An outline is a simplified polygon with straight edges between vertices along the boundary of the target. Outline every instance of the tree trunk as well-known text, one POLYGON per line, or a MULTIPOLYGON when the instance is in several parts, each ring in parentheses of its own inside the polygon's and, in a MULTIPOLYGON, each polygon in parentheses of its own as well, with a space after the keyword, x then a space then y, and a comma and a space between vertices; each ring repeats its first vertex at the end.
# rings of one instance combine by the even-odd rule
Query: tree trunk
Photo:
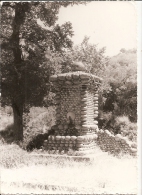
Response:
POLYGON ((24 96, 24 92, 20 90, 22 90, 23 81, 21 79, 21 68, 23 60, 21 55, 22 53, 20 43, 20 29, 24 22, 25 18, 25 14, 28 9, 29 3, 23 3, 19 2, 21 3, 15 3, 15 16, 14 16, 12 28, 13 28, 13 32, 11 36, 11 43, 14 59, 14 64, 13 62, 15 72, 16 72, 14 80, 14 87, 15 85, 14 91, 11 95, 12 99, 12 105, 14 116, 14 129, 15 141, 22 141, 23 139, 23 112, 24 96))
POLYGON ((14 133, 15 141, 22 141, 23 139, 23 106, 17 103, 13 102, 12 105, 14 117, 14 133))

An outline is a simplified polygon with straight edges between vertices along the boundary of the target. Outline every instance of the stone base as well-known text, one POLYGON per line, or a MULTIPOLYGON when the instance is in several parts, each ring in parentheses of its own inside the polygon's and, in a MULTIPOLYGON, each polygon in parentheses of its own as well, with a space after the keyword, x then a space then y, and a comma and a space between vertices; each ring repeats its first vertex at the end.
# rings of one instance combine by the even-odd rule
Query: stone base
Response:
POLYGON ((81 156, 93 153, 96 145, 95 141, 97 138, 97 136, 94 132, 94 134, 83 136, 50 136, 47 138, 49 139, 44 141, 44 145, 43 147, 45 151, 49 154, 61 155, 66 154, 70 156, 81 156))
POLYGON ((70 156, 66 154, 60 155, 51 154, 43 153, 38 153, 40 154, 35 153, 31 153, 30 155, 35 156, 37 156, 45 158, 49 158, 62 159, 66 159, 70 160, 72 159, 76 161, 92 161, 101 156, 101 155, 105 156, 103 155, 109 155, 105 152, 101 153, 100 152, 96 153, 96 152, 94 149, 92 154, 85 154, 82 156, 70 156))

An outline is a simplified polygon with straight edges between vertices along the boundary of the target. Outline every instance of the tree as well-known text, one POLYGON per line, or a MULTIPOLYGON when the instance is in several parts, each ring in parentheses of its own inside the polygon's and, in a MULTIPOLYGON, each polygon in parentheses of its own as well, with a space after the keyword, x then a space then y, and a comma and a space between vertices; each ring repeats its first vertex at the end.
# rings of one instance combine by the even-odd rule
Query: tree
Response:
POLYGON ((105 74, 106 74, 104 79, 109 86, 109 88, 105 89, 104 90, 103 94, 106 99, 104 106, 104 111, 111 111, 115 113, 113 114, 120 115, 125 115, 129 116, 130 120, 134 122, 136 122, 137 118, 137 64, 136 51, 135 49, 129 50, 121 49, 119 54, 111 58, 108 64, 105 74))
POLYGON ((66 60, 63 67, 64 69, 64 71, 68 71, 71 67, 67 66, 73 61, 82 61, 86 68, 86 71, 101 77, 103 76, 104 69, 106 68, 106 65, 109 58, 105 56, 105 48, 98 49, 97 45, 89 43, 89 37, 85 36, 81 44, 75 46, 69 50, 70 51, 66 53, 66 60))
POLYGON ((77 2, 48 2, 44 3, 40 2, 4 2, 1 9, 1 46, 2 50, 1 54, 2 58, 1 74, 2 101, 2 105, 11 105, 13 109, 14 116, 14 120, 15 140, 19 141, 23 139, 23 114, 26 110, 26 105, 31 105, 39 106, 43 102, 44 96, 48 94, 50 88, 49 81, 49 75, 55 72, 60 70, 60 65, 64 49, 72 47, 72 42, 70 38, 73 36, 73 32, 72 28, 71 23, 67 22, 61 26, 55 24, 58 17, 58 13, 61 6, 67 7, 66 6, 75 4, 77 2), (39 20, 46 26, 44 28, 36 22, 39 20))

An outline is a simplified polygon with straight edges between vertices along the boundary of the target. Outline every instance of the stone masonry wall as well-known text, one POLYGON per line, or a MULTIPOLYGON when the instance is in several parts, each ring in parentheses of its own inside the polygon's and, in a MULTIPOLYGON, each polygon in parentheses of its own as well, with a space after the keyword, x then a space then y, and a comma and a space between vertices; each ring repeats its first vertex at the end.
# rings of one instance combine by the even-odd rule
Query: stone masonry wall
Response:
POLYGON ((125 154, 129 154, 133 156, 137 156, 137 144, 134 142, 129 141, 126 137, 124 137, 119 134, 115 135, 111 134, 108 130, 103 131, 103 130, 96 129, 94 134, 85 136, 49 136, 48 140, 44 140, 44 148, 48 153, 53 154, 59 154, 78 155, 82 155, 87 154, 94 153, 94 150, 97 145, 99 146, 101 150, 112 154, 117 155, 121 153, 125 154))
POLYGON ((72 86, 72 87, 61 88, 60 93, 60 104, 61 108, 60 113, 60 118, 61 124, 64 124, 66 122, 67 118, 67 114, 70 112, 74 113, 75 115, 75 124, 78 125, 81 123, 80 116, 80 109, 81 111, 80 103, 81 99, 80 101, 80 87, 76 86, 72 86))
POLYGON ((137 144, 134 142, 130 141, 125 137, 123 137, 123 136, 119 134, 115 135, 111 134, 108 130, 102 131, 104 130, 99 130, 97 133, 98 137, 96 141, 99 146, 103 151, 108 152, 112 154, 114 154, 116 155, 120 153, 131 154, 129 155, 136 156, 137 154, 137 144))
POLYGON ((89 91, 88 91, 86 95, 87 97, 87 107, 86 111, 87 111, 86 113, 87 117, 86 115, 87 121, 87 125, 94 125, 94 95, 91 90, 89 91))
POLYGON ((92 126, 97 126, 98 122, 98 121, 94 119, 98 117, 98 91, 93 87, 95 86, 90 85, 86 87, 84 86, 82 86, 81 97, 82 104, 81 107, 81 119, 82 123, 81 124, 86 126, 86 125, 91 127, 92 126))

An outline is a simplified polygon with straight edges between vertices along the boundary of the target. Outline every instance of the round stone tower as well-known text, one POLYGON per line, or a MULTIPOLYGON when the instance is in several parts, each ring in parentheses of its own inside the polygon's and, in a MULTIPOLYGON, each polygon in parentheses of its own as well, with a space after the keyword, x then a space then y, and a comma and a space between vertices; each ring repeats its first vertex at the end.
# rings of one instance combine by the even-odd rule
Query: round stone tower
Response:
POLYGON ((76 62, 72 64, 72 72, 55 75, 51 76, 50 80, 56 88, 56 124, 52 128, 55 133, 47 138, 49 139, 44 142, 44 148, 50 153, 59 154, 63 154, 65 153, 69 155, 85 155, 89 153, 92 153, 95 146, 95 140, 97 137, 96 133, 98 129, 98 123, 97 119, 98 115, 98 88, 102 81, 102 79, 94 75, 84 72, 86 71, 84 65, 80 62, 76 62))

